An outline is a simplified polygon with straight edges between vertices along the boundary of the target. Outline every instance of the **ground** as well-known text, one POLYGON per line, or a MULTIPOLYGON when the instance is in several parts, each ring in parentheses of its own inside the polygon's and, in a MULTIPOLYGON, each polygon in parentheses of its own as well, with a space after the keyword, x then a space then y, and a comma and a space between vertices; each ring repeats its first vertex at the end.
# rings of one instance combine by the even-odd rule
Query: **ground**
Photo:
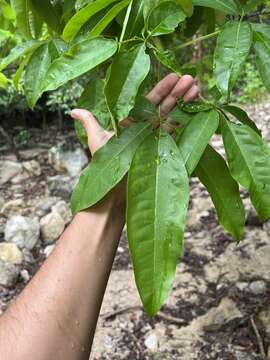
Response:
MULTIPOLYGON (((185 249, 183 257, 179 261, 176 277, 172 291, 166 303, 159 314, 152 320, 144 313, 135 285, 125 233, 123 233, 104 300, 93 349, 91 360, 120 359, 145 360, 151 359, 212 360, 270 360, 270 223, 261 224, 250 204, 247 194, 242 190, 242 194, 247 212, 247 223, 244 240, 238 246, 229 235, 219 226, 213 206, 205 189, 194 177, 191 181, 191 201, 185 236, 185 249)), ((68 203, 70 190, 74 183, 68 162, 72 163, 72 154, 77 146, 74 133, 70 130, 58 136, 51 127, 48 133, 35 129, 30 130, 30 139, 27 145, 21 147, 20 151, 24 164, 34 159, 40 166, 40 171, 21 171, 16 179, 12 178, 1 186, 0 245, 5 243, 5 229, 7 221, 15 215, 30 217, 36 216, 41 228, 41 235, 37 238, 33 247, 26 243, 18 245, 16 256, 22 252, 22 260, 17 260, 8 273, 6 286, 0 287, 0 311, 4 311, 36 272, 53 248, 56 235, 63 224, 67 224, 70 216, 67 207, 62 212, 51 208, 63 200, 68 203), (44 226, 51 211, 60 213, 59 223, 55 224, 55 234, 47 234, 44 226), (51 150, 51 147, 64 141, 65 146, 51 150)), ((270 144, 270 132, 267 127, 270 119, 270 103, 265 103, 248 107, 249 112, 262 130, 266 139, 270 144)), ((0 150, 2 163, 15 158, 4 144, 0 150)), ((6 260, 14 262, 14 258, 3 257, 0 252, 0 260, 4 263, 3 268, 7 273, 6 260)), ((217 137, 212 144, 222 153, 221 139, 217 137)))

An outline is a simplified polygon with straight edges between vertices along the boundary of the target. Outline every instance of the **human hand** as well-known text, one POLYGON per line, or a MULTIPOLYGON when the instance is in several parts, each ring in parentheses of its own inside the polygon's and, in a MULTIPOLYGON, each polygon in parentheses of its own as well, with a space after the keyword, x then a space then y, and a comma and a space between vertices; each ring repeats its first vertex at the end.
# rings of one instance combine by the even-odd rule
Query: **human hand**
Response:
MULTIPOLYGON (((200 89, 195 80, 189 75, 185 75, 180 78, 175 74, 171 73, 158 83, 147 96, 148 100, 160 108, 160 112, 162 116, 168 115, 174 108, 177 102, 177 98, 181 97, 186 102, 193 101, 199 95, 200 89)), ((88 111, 83 109, 74 109, 71 113, 72 118, 81 122, 87 132, 89 149, 92 155, 99 149, 107 143, 110 138, 115 134, 109 131, 105 131, 99 124, 92 114, 88 111)), ((169 123, 166 130, 169 130, 169 123)))

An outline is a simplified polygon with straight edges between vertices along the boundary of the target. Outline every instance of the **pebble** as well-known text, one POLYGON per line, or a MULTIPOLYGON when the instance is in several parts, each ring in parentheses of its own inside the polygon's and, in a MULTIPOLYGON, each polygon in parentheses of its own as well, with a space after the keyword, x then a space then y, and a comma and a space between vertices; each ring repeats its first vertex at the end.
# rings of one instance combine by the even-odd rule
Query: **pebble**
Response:
POLYGON ((0 261, 0 285, 4 286, 5 287, 10 287, 14 286, 17 281, 18 275, 19 275, 19 271, 17 267, 13 264, 4 262, 1 260, 0 261))
POLYGON ((38 220, 34 218, 25 217, 21 216, 13 216, 7 221, 5 229, 5 241, 14 243, 21 249, 25 248, 31 251, 35 247, 39 239, 40 231, 40 226, 38 220))
POLYGON ((19 249, 16 244, 12 243, 0 243, 0 260, 11 263, 16 264, 21 264, 23 260, 23 257, 22 253, 19 249))
POLYGON ((249 290, 255 295, 261 295, 265 293, 266 293, 267 289, 266 284, 264 281, 260 280, 256 281, 253 281, 249 286, 249 290))
POLYGON ((44 248, 44 253, 47 259, 49 257, 53 251, 55 247, 55 244, 51 245, 46 246, 45 250, 44 248))
POLYGON ((23 168, 21 164, 17 162, 13 161, 1 161, 0 164, 0 185, 2 185, 6 183, 19 174, 23 171, 23 168))
POLYGON ((69 224, 72 218, 72 214, 71 209, 69 204, 64 201, 60 201, 52 207, 52 212, 59 214, 62 218, 65 224, 65 225, 69 224))
POLYGON ((40 220, 41 232, 43 241, 47 244, 50 244, 57 240, 60 236, 64 230, 65 226, 65 223, 61 216, 58 213, 52 212, 51 213, 45 216, 40 220))
POLYGON ((25 283, 29 282, 30 278, 31 278, 29 272, 25 269, 23 269, 20 273, 21 278, 22 278, 25 283))
POLYGON ((144 343, 147 348, 148 349, 153 352, 158 350, 158 339, 156 334, 155 333, 151 333, 149 334, 148 334, 144 342, 144 343))
POLYGON ((51 195, 60 197, 64 199, 69 200, 72 192, 74 188, 77 181, 77 179, 73 180, 70 176, 64 175, 55 175, 57 176, 49 177, 47 179, 48 189, 51 195))
POLYGON ((0 213, 7 217, 7 218, 16 215, 21 215, 23 210, 24 202, 24 200, 20 198, 21 199, 17 199, 8 201, 3 205, 0 213))
POLYGON ((40 176, 42 172, 41 169, 39 162, 35 160, 30 160, 32 161, 27 161, 22 163, 23 166, 27 173, 32 176, 40 176))

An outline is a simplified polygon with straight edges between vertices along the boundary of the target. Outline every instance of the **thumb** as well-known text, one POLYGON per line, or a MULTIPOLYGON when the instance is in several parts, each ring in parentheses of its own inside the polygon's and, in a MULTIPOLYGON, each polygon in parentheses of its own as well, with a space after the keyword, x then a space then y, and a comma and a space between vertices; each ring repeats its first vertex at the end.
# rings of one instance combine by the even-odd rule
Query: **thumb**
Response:
POLYGON ((90 151, 92 155, 107 142, 112 135, 103 129, 92 114, 92 113, 86 110, 82 109, 73 109, 70 114, 73 119, 80 121, 80 122, 86 130, 88 138, 88 143, 90 151))

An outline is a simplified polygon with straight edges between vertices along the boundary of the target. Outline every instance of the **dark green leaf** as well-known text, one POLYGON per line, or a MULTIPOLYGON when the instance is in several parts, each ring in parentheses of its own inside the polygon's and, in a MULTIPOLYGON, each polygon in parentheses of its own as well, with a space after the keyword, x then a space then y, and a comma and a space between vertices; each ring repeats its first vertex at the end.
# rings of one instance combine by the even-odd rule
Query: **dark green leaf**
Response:
POLYGON ((125 38, 127 39, 131 38, 135 35, 140 35, 144 26, 144 15, 143 17, 144 2, 140 0, 134 0, 133 3, 130 15, 128 24, 126 29, 125 38))
POLYGON ((270 39, 266 38, 262 33, 255 33, 254 40, 255 38, 255 42, 254 46, 256 51, 256 60, 258 69, 260 73, 261 78, 265 86, 270 93, 270 39))
POLYGON ((181 70, 179 65, 176 60, 175 57, 174 53, 168 50, 166 51, 161 51, 156 48, 153 51, 156 58, 160 63, 170 70, 174 72, 179 76, 182 76, 181 70))
POLYGON ((148 32, 150 36, 155 36, 167 34, 172 33, 179 24, 180 22, 184 21, 186 17, 184 13, 179 5, 172 1, 165 1, 158 5, 150 12, 149 17, 147 22, 147 26, 148 32))
POLYGON ((186 14, 186 15, 190 17, 191 15, 192 17, 193 11, 193 5, 192 0, 176 0, 176 3, 180 5, 186 14))
POLYGON ((246 112, 242 109, 236 106, 232 105, 225 105, 223 108, 223 109, 231 114, 237 119, 245 125, 249 126, 251 128, 255 131, 261 136, 261 131, 257 128, 256 124, 252 121, 246 112))
POLYGON ((195 175, 199 177, 200 181, 204 184, 210 195, 217 211, 219 221, 229 233, 233 235, 236 240, 240 241, 243 237, 245 221, 245 210, 240 196, 238 184, 232 177, 225 161, 211 146, 207 146, 205 151, 195 171, 195 175))
POLYGON ((39 16, 47 23, 50 28, 59 33, 61 32, 61 27, 62 29, 61 22, 61 17, 56 10, 49 0, 41 0, 43 1, 37 0, 30 0, 33 7, 39 16))
POLYGON ((163 304, 171 288, 175 273, 177 260, 182 253, 184 227, 188 204, 188 177, 183 162, 176 145, 170 135, 160 129, 156 135, 152 134, 148 136, 138 149, 133 160, 128 179, 127 222, 127 230, 129 246, 131 252, 136 282, 145 309, 150 316, 154 316, 163 304))
POLYGON ((146 97, 142 96, 138 96, 133 110, 131 111, 130 116, 134 118, 137 121, 146 121, 151 119, 155 117, 156 115, 156 108, 146 97))
POLYGON ((250 24, 246 22, 234 22, 230 21, 225 24, 218 38, 214 57, 215 63, 214 68, 217 85, 222 94, 228 99, 241 71, 241 68, 249 53, 252 42, 252 32, 250 24))
POLYGON ((63 31, 63 37, 65 41, 69 41, 73 39, 78 33, 84 24, 93 16, 111 4, 117 1, 118 0, 101 0, 93 2, 90 3, 75 14, 66 25, 63 31))
POLYGON ((123 120, 127 117, 134 106, 137 94, 140 86, 150 70, 150 58, 145 52, 145 45, 143 44, 137 46, 126 52, 120 53, 117 56, 114 60, 109 71, 105 87, 105 95, 107 100, 107 104, 110 111, 115 128, 117 128, 117 123, 123 120))
POLYGON ((25 39, 32 39, 31 29, 29 21, 30 7, 30 0, 11 0, 11 5, 16 15, 16 20, 17 26, 20 32, 21 32, 25 39))
POLYGON ((178 146, 181 153, 189 175, 191 175, 196 167, 200 159, 204 152, 207 145, 217 129, 219 124, 219 115, 217 111, 211 111, 199 113, 186 125, 181 134, 180 138, 178 142, 178 146))
POLYGON ((259 135, 249 127, 245 125, 237 125, 223 119, 222 122, 222 133, 230 171, 235 180, 241 184, 250 194, 251 200, 260 218, 264 221, 270 218, 270 152, 265 143, 259 135))
POLYGON ((42 83, 44 79, 48 69, 51 63, 51 56, 50 56, 48 44, 44 44, 37 49, 33 54, 25 69, 24 85, 24 89, 27 100, 30 107, 33 109, 40 95, 42 83))
POLYGON ((89 71, 111 57, 117 50, 117 45, 116 41, 102 38, 96 38, 83 41, 73 46, 59 58, 54 61, 51 65, 43 82, 43 91, 54 90, 69 81, 89 71))
POLYGON ((213 8, 217 10, 219 10, 228 14, 237 15, 239 11, 238 12, 238 7, 235 1, 233 0, 193 0, 193 4, 196 5, 208 7, 213 8))
POLYGON ((72 197, 72 210, 74 214, 95 204, 99 201, 112 189, 120 182, 129 170, 131 162, 137 148, 141 142, 151 131, 150 124, 143 123, 139 123, 131 126, 124 130, 123 131, 120 137, 114 137, 103 147, 95 153, 91 162, 87 168, 82 173, 79 182, 74 191, 72 197))

